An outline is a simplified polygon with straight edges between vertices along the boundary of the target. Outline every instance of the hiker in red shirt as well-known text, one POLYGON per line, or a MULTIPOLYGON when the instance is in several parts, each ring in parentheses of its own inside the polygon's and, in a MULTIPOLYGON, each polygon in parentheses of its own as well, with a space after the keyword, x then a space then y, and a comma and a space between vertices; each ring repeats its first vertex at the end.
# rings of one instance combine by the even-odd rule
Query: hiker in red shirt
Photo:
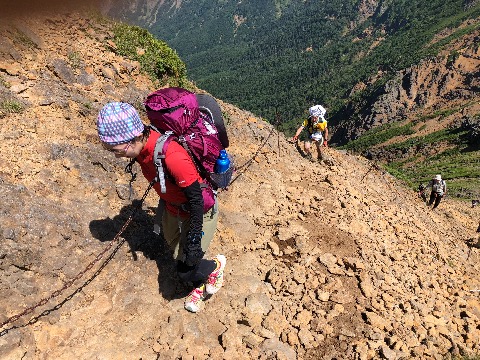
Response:
MULTIPOLYGON (((209 209, 204 209, 204 204, 201 188, 202 180, 191 158, 183 147, 172 140, 165 153, 166 179, 166 192, 162 193, 158 182, 153 186, 163 201, 166 209, 161 216, 163 237, 173 251, 173 255, 177 262, 177 271, 180 279, 193 284, 194 288, 185 300, 185 308, 193 313, 200 310, 204 299, 207 295, 216 293, 221 287, 223 283, 223 276, 226 260, 225 255, 217 255, 212 261, 203 258, 216 230, 218 215, 216 204, 209 209)), ((156 176, 156 170, 153 158, 155 145, 160 134, 152 130, 143 124, 136 110, 129 104, 117 102, 105 104, 98 115, 97 126, 99 137, 105 149, 114 153, 116 157, 135 158, 141 167, 144 176, 150 183, 156 176)))

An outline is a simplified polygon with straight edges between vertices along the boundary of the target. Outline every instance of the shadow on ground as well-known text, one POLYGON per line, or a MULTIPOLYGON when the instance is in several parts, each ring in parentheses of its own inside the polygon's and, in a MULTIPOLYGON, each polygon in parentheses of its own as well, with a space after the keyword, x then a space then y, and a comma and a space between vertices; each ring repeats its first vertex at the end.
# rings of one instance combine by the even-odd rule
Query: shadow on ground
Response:
MULTIPOLYGON (((154 216, 142 208, 139 200, 135 200, 132 204, 123 207, 118 215, 113 218, 108 217, 104 219, 91 221, 89 226, 92 236, 102 242, 110 242, 118 236, 122 237, 128 245, 133 261, 138 261, 139 258, 138 253, 142 253, 144 258, 155 261, 158 269, 158 279, 159 293, 167 300, 171 300, 185 297, 191 289, 191 284, 182 283, 177 275, 176 268, 176 262, 173 258, 172 253, 165 241, 162 235, 156 235, 153 231, 154 216), (126 229, 120 235, 119 232, 133 213, 133 219, 126 229)), ((151 209, 153 214, 155 209, 151 209)))

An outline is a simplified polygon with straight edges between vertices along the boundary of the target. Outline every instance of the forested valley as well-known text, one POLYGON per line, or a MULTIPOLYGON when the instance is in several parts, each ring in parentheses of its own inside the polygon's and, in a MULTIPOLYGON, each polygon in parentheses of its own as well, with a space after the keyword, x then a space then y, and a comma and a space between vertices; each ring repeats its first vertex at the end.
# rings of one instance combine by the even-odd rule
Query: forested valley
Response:
POLYGON ((403 0, 369 1, 275 1, 258 3, 250 2, 216 1, 148 2, 139 0, 124 7, 118 6, 110 10, 118 17, 147 29, 174 49, 185 63, 186 76, 199 87, 222 99, 254 113, 291 136, 306 116, 308 107, 318 102, 326 107, 331 145, 362 153, 414 188, 437 172, 442 171, 448 180, 452 180, 456 195, 469 198, 478 194, 478 177, 480 117, 477 106, 479 85, 479 31, 480 5, 477 1, 457 0, 407 1, 403 0))

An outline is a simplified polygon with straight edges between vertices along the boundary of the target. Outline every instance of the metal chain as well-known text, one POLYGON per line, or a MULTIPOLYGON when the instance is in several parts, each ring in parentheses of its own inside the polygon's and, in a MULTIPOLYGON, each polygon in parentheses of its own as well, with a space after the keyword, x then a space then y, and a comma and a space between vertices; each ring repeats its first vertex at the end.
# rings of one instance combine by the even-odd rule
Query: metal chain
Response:
MULTIPOLYGON (((275 126, 272 126, 272 127, 268 135, 265 140, 261 143, 259 147, 253 156, 247 161, 242 165, 234 169, 236 170, 237 174, 234 179, 230 182, 230 185, 246 172, 262 149, 267 143, 270 137, 273 133, 275 130, 275 126)), ((278 126, 280 120, 277 116, 277 123, 274 125, 278 126)))
MULTIPOLYGON (((45 305, 46 303, 62 294, 65 290, 71 287, 77 280, 81 278, 104 256, 106 252, 112 248, 114 244, 118 241, 118 245, 112 253, 111 258, 116 253, 126 240, 124 239, 118 240, 120 236, 126 229, 132 220, 134 216, 143 203, 145 199, 155 182, 154 179, 149 185, 142 198, 139 204, 133 211, 121 229, 111 241, 108 246, 91 261, 84 270, 80 272, 72 279, 65 283, 63 287, 55 291, 47 297, 42 299, 36 304, 27 308, 19 314, 12 316, 2 323, 0 325, 0 329, 16 321, 24 316, 29 314, 39 307, 45 305)), ((276 128, 273 125, 267 137, 254 154, 248 161, 234 170, 241 171, 231 182, 230 185, 239 178, 248 169, 255 158, 266 144, 276 128)), ((81 287, 88 285, 103 268, 105 266, 101 266, 100 269, 81 287)), ((6 330, 0 331, 0 336, 3 336, 6 330)), ((49 313, 49 311, 47 310, 39 316, 49 313)), ((280 120, 277 116, 277 126, 280 120)), ((31 323, 30 320, 27 324, 31 323)), ((71 296, 77 293, 75 292, 71 296)))
MULTIPOLYGON (((63 287, 55 291, 47 297, 42 299, 36 304, 27 308, 19 314, 12 316, 2 323, 0 324, 0 328, 2 328, 6 325, 14 322, 26 315, 30 314, 37 308, 46 304, 46 303, 62 294, 65 290, 71 287, 76 281, 84 276, 105 254, 108 251, 112 248, 114 244, 118 242, 117 246, 112 253, 114 255, 127 239, 120 239, 120 235, 124 232, 132 220, 134 216, 141 207, 146 197, 156 181, 152 181, 149 185, 138 205, 134 209, 120 230, 105 248, 88 264, 86 268, 64 284, 63 287)), ((104 266, 102 266, 83 286, 88 285, 104 266)), ((4 331, 1 331, 0 336, 4 335, 4 331)))

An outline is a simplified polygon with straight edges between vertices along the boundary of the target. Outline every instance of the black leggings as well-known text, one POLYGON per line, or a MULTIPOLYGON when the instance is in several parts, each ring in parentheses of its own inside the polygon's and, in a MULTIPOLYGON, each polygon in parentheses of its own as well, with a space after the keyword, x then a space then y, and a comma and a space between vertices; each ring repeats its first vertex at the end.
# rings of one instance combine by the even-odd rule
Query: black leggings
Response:
POLYGON ((433 204, 431 203, 434 203, 433 209, 437 207, 439 204, 443 196, 433 191, 432 191, 430 195, 430 198, 428 204, 429 206, 433 204))

